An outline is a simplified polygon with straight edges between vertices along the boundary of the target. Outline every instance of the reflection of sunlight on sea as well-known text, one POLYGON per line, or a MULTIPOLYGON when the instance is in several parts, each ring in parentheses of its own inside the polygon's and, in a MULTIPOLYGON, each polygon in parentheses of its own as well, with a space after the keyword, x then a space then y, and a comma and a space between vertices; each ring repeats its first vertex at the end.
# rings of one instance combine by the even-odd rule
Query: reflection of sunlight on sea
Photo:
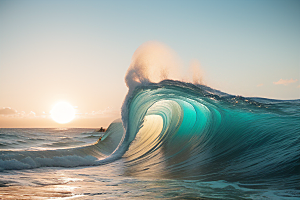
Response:
POLYGON ((91 167, 82 167, 66 169, 67 168, 38 168, 30 170, 20 170, 13 173, 2 173, 0 176, 0 183, 10 187, 1 187, 0 199, 5 197, 5 199, 96 199, 157 199, 161 198, 166 199, 204 199, 203 195, 209 199, 213 199, 217 198, 222 199, 241 199, 254 199, 258 197, 262 194, 268 192, 268 196, 274 196, 271 190, 267 190, 249 189, 245 190, 242 188, 238 187, 238 183, 233 183, 229 184, 225 182, 203 182, 195 180, 175 180, 147 178, 136 178, 124 176, 124 158, 115 162, 106 165, 91 167))
POLYGON ((53 130, 58 131, 65 131, 69 129, 70 128, 56 128, 53 130))
POLYGON ((67 184, 71 182, 75 182, 82 181, 83 179, 72 177, 70 177, 70 174, 64 173, 63 171, 58 174, 57 175, 59 178, 60 176, 60 182, 61 180, 63 184, 67 184))

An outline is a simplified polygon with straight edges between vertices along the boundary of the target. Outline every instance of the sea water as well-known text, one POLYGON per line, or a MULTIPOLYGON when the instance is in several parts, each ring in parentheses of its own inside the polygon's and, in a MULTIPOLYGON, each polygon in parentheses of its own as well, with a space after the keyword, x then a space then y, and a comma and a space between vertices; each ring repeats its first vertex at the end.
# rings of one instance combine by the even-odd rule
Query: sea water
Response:
MULTIPOLYGON (((146 177, 139 178, 126 175, 126 159, 123 158, 109 164, 98 166, 64 167, 45 167, 29 169, 7 170, 0 172, 0 198, 5 199, 161 199, 243 199, 282 199, 282 195, 288 199, 294 199, 290 197, 300 195, 295 191, 274 191, 253 186, 255 188, 247 189, 240 187, 238 182, 234 183, 229 183, 225 181, 204 181, 190 180, 168 179, 161 179, 146 177)), ((1 145, 1 150, 12 149, 34 149, 38 150, 42 149, 72 147, 79 145, 94 143, 102 133, 96 132, 92 129, 66 129, 0 129, 1 145)))
POLYGON ((0 199, 49 199, 53 198, 66 199, 226 199, 300 199, 300 100, 288 101, 258 98, 249 98, 227 94, 202 85, 196 85, 178 81, 166 80, 159 83, 150 83, 138 86, 128 93, 122 108, 122 120, 113 121, 104 134, 91 129, 0 129, 0 199), (101 135, 103 140, 97 141, 101 135))

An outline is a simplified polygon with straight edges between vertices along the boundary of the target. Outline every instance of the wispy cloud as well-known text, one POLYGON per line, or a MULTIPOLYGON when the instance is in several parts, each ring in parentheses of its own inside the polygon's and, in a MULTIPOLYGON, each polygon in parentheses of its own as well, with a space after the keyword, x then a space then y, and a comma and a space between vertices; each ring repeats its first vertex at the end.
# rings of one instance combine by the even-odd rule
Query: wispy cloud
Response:
POLYGON ((264 85, 265 84, 260 83, 262 84, 258 84, 257 87, 260 87, 264 85))
POLYGON ((4 107, 0 109, 0 115, 13 115, 17 113, 17 111, 9 107, 4 107))
MULTIPOLYGON (((18 111, 9 107, 2 107, 4 108, 0 108, 0 117, 11 118, 25 119, 38 118, 50 118, 50 114, 45 112, 40 113, 36 113, 33 111, 28 112, 22 111, 18 111)), ((104 108, 106 109, 96 111, 81 113, 76 113, 76 118, 97 118, 120 117, 120 110, 112 107, 111 107, 104 108)))
POLYGON ((19 112, 16 110, 9 107, 2 107, 4 108, 0 108, 0 116, 8 118, 44 118, 48 115, 47 114, 43 112, 43 114, 41 115, 37 115, 35 112, 31 111, 28 113, 24 112, 26 111, 21 111, 19 112))
POLYGON ((32 111, 29 111, 31 112, 27 114, 27 117, 34 118, 32 117, 36 117, 36 113, 32 111))
POLYGON ((275 82, 273 82, 273 84, 278 85, 285 85, 286 86, 292 83, 294 83, 298 81, 298 79, 294 79, 292 78, 289 80, 280 79, 279 81, 275 82))
POLYGON ((120 111, 118 109, 110 108, 109 107, 102 110, 89 112, 83 113, 79 113, 78 112, 77 117, 82 118, 97 118, 108 117, 115 116, 119 115, 120 111))

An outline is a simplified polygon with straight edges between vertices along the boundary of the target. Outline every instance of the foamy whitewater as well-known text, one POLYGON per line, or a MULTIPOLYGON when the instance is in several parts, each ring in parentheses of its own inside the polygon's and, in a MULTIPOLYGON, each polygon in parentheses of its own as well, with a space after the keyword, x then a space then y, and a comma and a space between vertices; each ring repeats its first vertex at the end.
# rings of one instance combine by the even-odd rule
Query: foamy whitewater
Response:
POLYGON ((272 199, 300 199, 300 100, 279 100, 260 98, 249 98, 231 95, 203 85, 165 79, 157 83, 151 81, 134 61, 125 78, 129 90, 122 108, 122 118, 111 123, 101 140, 96 142, 101 134, 89 129, 0 129, 0 198, 14 198, 22 196, 25 200, 31 196, 42 198, 114 199, 272 199))

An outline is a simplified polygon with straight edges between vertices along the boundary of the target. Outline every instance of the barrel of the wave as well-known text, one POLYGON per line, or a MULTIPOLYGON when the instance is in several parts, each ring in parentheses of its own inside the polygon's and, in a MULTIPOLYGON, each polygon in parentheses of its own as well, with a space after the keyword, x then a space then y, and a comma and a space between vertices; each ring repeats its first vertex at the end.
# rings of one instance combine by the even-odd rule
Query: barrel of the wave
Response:
POLYGON ((263 181, 268 182, 272 178, 280 178, 286 180, 294 179, 299 180, 299 152, 299 143, 295 143, 299 134, 299 113, 289 109, 293 106, 299 110, 299 104, 287 104, 283 101, 281 105, 261 103, 252 99, 221 94, 215 94, 206 87, 197 86, 176 81, 165 81, 160 83, 137 87, 128 103, 128 116, 127 133, 129 142, 134 142, 125 155, 130 168, 134 167, 139 170, 130 170, 131 173, 172 178, 191 178, 209 180, 244 181, 250 180, 256 182, 263 181), (151 120, 144 120, 149 116, 159 116, 162 121, 162 127, 159 134, 152 133, 156 137, 151 137, 141 127, 149 127, 146 123, 151 123, 155 126, 151 120), (147 147, 141 141, 146 141, 151 146, 147 147), (287 107, 283 110, 278 109, 283 105, 287 107), (135 152, 144 152, 137 157, 135 152))

